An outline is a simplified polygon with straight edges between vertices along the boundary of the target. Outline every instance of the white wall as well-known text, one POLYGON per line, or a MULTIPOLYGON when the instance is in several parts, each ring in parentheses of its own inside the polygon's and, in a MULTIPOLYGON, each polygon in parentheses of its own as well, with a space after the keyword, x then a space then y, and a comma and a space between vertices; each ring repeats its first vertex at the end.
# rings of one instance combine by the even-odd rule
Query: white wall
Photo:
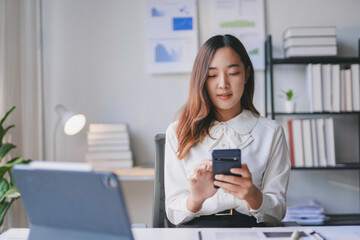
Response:
MULTIPOLYGON (((189 74, 150 75, 146 72, 144 52, 144 34, 145 30, 144 13, 145 0, 43 0, 44 45, 45 111, 46 133, 46 159, 52 159, 53 130, 57 118, 54 108, 56 104, 61 103, 71 110, 84 113, 87 117, 88 122, 127 122, 130 126, 132 145, 136 163, 154 162, 154 136, 158 133, 163 133, 177 111, 186 100, 188 89, 189 74)), ((266 4, 266 23, 267 33, 273 36, 274 56, 283 56, 281 39, 282 33, 288 26, 307 25, 335 25, 340 29, 359 28, 360 18, 358 12, 360 1, 354 0, 268 0, 266 4)), ((316 195, 316 199, 325 204, 328 212, 359 212, 358 171, 316 172, 293 172, 289 192, 289 197, 308 196, 322 188, 325 193, 316 195), (344 205, 332 200, 336 189, 342 192, 342 197, 336 196, 336 200, 344 201, 344 205), (331 185, 333 181, 343 183, 349 188, 331 185)), ((152 183, 135 182, 137 183, 123 183, 130 211, 132 222, 144 222, 151 226, 152 183), (147 197, 141 201, 144 207, 139 210, 136 206, 141 203, 130 200, 139 197, 139 193, 147 197)), ((286 88, 295 86, 299 94, 299 109, 306 109, 304 78, 304 66, 280 66, 275 73, 277 80, 275 87, 276 95, 280 90, 280 86, 286 88)), ((69 137, 59 133, 57 152, 59 159, 66 161, 83 161, 86 148, 86 135, 84 131, 75 136, 69 137)), ((210 18, 208 0, 199 0, 199 16, 200 42, 205 41, 210 35, 208 22, 210 18)), ((257 71, 255 102, 262 114, 264 108, 263 85, 264 77, 262 71, 257 71)), ((343 31, 345 40, 356 51, 359 34, 353 36, 353 31, 343 31)), ((275 108, 282 108, 281 102, 275 108)))

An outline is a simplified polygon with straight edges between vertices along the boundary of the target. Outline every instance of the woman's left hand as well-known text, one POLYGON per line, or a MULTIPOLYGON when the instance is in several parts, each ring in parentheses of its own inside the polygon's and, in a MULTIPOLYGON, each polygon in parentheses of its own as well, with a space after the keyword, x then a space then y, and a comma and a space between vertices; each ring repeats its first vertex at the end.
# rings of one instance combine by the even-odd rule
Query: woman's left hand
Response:
POLYGON ((242 164, 242 168, 233 168, 229 171, 234 174, 240 175, 242 176, 234 176, 230 175, 218 174, 215 177, 216 181, 214 181, 214 184, 220 187, 225 193, 229 193, 238 199, 245 200, 250 208, 255 209, 261 208, 262 200, 262 194, 260 190, 253 184, 251 172, 249 170, 247 164, 242 164))

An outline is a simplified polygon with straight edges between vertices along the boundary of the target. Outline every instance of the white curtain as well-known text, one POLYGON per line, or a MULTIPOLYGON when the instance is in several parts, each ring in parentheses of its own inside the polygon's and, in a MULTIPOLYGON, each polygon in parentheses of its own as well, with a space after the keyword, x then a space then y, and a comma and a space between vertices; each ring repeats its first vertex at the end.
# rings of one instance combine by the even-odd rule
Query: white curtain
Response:
MULTIPOLYGON (((12 156, 21 156, 27 159, 42 160, 44 156, 44 149, 43 98, 42 64, 41 23, 41 0, 0 0, 0 90, 0 117, 12 106, 17 107, 7 120, 7 125, 16 124, 15 128, 11 129, 11 140, 18 147, 11 151, 12 156)), ((16 227, 28 227, 28 222, 26 213, 20 199, 14 202, 6 216, 4 224, 5 228, 16 227)))

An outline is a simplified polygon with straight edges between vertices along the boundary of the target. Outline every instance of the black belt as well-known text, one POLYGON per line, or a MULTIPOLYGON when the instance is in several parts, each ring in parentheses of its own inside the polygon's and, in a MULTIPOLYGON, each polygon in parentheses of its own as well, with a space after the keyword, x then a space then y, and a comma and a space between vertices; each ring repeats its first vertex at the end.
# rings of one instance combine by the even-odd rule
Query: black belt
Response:
POLYGON ((197 217, 190 221, 179 225, 176 227, 183 228, 209 228, 230 227, 228 228, 235 227, 239 228, 242 227, 266 227, 266 223, 258 223, 255 217, 242 214, 238 212, 233 209, 230 209, 216 214, 197 217))

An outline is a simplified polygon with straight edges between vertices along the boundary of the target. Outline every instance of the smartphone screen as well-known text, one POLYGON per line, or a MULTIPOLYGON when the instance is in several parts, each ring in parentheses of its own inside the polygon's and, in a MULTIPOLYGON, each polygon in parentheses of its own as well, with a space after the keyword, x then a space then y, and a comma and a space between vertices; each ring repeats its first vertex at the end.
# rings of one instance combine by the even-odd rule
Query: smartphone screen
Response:
MULTIPOLYGON (((230 169, 233 168, 241 168, 241 150, 239 149, 223 149, 219 150, 213 150, 212 155, 213 174, 213 178, 215 181, 215 175, 217 174, 236 175, 231 173, 230 174, 230 169)), ((217 188, 219 187, 215 186, 213 187, 217 188)))

